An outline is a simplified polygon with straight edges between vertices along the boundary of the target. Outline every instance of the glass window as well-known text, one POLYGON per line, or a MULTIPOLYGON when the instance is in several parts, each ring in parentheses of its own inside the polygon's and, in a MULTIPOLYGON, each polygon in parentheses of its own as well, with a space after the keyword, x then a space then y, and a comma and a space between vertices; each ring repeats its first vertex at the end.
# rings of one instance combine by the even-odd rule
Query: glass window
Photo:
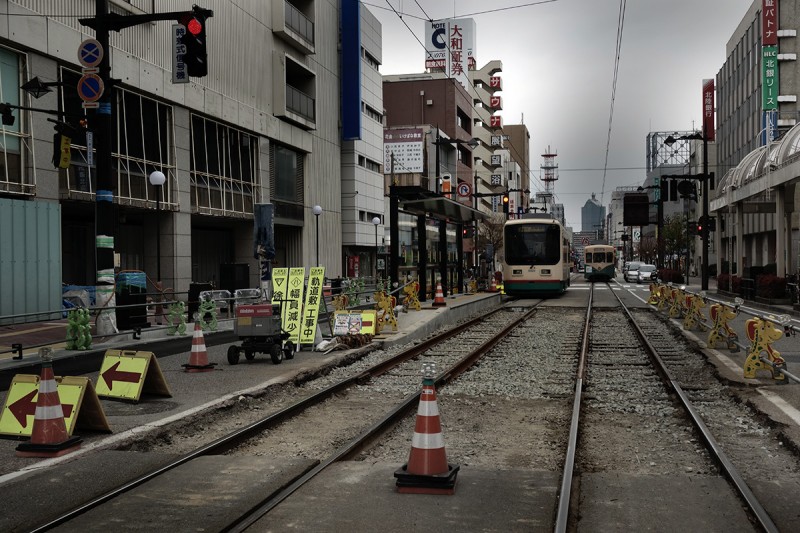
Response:
MULTIPOLYGON (((23 151, 30 155, 28 140, 29 136, 22 134, 21 124, 23 116, 23 111, 14 109, 11 114, 15 118, 14 124, 8 125, 0 124, 0 191, 9 192, 26 192, 21 174, 23 151)), ((12 51, 0 48, 0 101, 17 106, 20 104, 20 68, 21 57, 12 51)))
POLYGON ((275 146, 275 194, 276 198, 285 200, 294 201, 296 200, 295 186, 298 166, 297 161, 298 156, 296 152, 285 147, 279 146, 275 146))
MULTIPOLYGON (((116 123, 111 132, 111 148, 116 181, 116 196, 122 199, 155 201, 156 189, 149 184, 149 175, 157 169, 168 177, 163 190, 162 201, 170 202, 172 185, 175 180, 175 168, 173 151, 172 118, 172 106, 157 101, 140 94, 121 88, 116 88, 113 115, 116 123)), ((92 114, 87 115, 75 90, 81 75, 73 71, 61 69, 61 80, 65 86, 61 92, 62 106, 66 114, 66 121, 71 125, 72 165, 60 174, 61 189, 69 194, 94 191, 96 182, 94 167, 88 164, 87 143, 86 134, 92 131, 92 114), (88 117, 87 128, 82 128, 78 123, 80 117, 88 117)))
POLYGON ((505 243, 506 247, 505 256, 506 263, 510 265, 553 265, 559 262, 561 255, 561 238, 559 225, 551 224, 522 224, 505 226, 505 243))
POLYGON ((235 129, 198 115, 192 115, 191 166, 192 207, 199 211, 228 216, 248 216, 252 214, 253 206, 257 201, 254 197, 254 186, 256 182, 257 166, 256 162, 258 142, 256 137, 240 130, 235 129))

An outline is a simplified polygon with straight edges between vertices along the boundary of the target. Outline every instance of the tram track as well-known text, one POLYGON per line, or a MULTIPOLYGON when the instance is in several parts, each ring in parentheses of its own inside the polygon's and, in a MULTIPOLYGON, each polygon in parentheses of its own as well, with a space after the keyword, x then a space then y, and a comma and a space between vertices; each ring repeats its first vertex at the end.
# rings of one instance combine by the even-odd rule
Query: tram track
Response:
MULTIPOLYGON (((138 477, 115 489, 81 504, 34 530, 43 531, 67 524, 72 520, 113 500, 123 494, 199 457, 215 454, 269 454, 263 448, 274 436, 260 437, 266 433, 273 432, 280 426, 302 418, 315 409, 329 410, 343 407, 331 407, 362 395, 358 390, 387 380, 395 382, 401 380, 402 384, 393 383, 391 387, 404 389, 408 392, 403 400, 386 411, 383 406, 374 407, 369 421, 358 423, 359 430, 344 429, 355 435, 326 456, 318 458, 318 464, 283 490, 267 499, 250 515, 231 527, 235 531, 243 530, 332 463, 355 455, 399 419, 411 412, 419 400, 420 380, 418 360, 435 360, 443 370, 436 378, 437 385, 443 385, 454 379, 473 365, 507 335, 509 331, 528 318, 536 309, 530 309, 524 312, 508 312, 500 308, 434 336, 393 356, 381 360, 343 379, 338 379, 329 384, 315 384, 315 379, 309 382, 310 388, 319 388, 306 397, 220 438, 202 445, 159 468, 138 477), (463 351, 464 344, 471 348, 463 351)), ((321 448, 330 448, 332 444, 328 443, 321 448)))
MULTIPOLYGON (((578 500, 574 483, 582 483, 582 476, 591 475, 593 458, 610 454, 625 454, 612 446, 625 446, 621 439, 608 438, 596 444, 598 434, 592 427, 614 423, 632 424, 640 417, 643 425, 651 417, 686 419, 692 424, 692 434, 698 435, 704 446, 704 458, 714 464, 728 481, 735 494, 747 507, 751 521, 759 530, 772 532, 779 530, 700 416, 696 404, 715 400, 720 388, 712 377, 705 377, 695 369, 697 358, 687 357, 664 332, 664 327, 647 312, 633 314, 614 292, 620 311, 594 310, 592 304, 594 290, 591 286, 584 327, 584 333, 577 374, 571 424, 567 442, 558 509, 556 513, 555 531, 565 531, 587 513, 578 500), (678 369, 684 379, 692 378, 690 387, 683 387, 675 375, 674 368, 678 369), (613 339, 602 332, 615 331, 613 339)), ((684 464, 684 472, 672 471, 672 477, 693 472, 699 454, 693 447, 694 439, 681 438, 670 451, 684 464)), ((716 471, 700 466, 713 476, 716 471)))

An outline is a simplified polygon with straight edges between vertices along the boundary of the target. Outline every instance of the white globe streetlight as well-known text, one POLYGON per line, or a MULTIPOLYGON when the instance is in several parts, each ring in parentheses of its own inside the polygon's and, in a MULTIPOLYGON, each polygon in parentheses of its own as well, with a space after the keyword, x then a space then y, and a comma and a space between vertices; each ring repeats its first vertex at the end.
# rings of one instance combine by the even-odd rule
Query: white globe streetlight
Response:
POLYGON ((319 217, 323 211, 322 207, 319 205, 314 205, 312 208, 312 212, 315 216, 316 222, 316 265, 320 267, 319 252, 319 217))
MULTIPOLYGON (((157 233, 156 249, 157 261, 157 276, 156 287, 159 292, 162 288, 161 273, 161 264, 160 241, 161 237, 160 226, 160 200, 163 186, 166 181, 166 176, 161 171, 155 170, 149 176, 149 180, 150 184, 157 188, 156 195, 157 219, 156 217, 157 233)), ((161 319, 162 309, 160 303, 156 308, 156 323, 161 325, 161 319)), ((159 302, 162 300, 159 294, 159 302)))
POLYGON ((377 283, 378 273, 378 227, 381 222, 381 217, 375 216, 372 220, 375 230, 375 277, 377 283))

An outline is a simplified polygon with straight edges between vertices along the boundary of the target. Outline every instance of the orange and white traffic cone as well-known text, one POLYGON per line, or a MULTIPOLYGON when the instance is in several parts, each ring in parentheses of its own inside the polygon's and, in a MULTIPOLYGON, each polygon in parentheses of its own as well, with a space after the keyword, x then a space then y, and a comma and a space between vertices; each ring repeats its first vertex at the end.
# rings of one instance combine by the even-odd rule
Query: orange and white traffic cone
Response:
POLYGON ((47 354, 43 354, 43 360, 31 437, 31 441, 18 445, 15 454, 19 457, 57 457, 71 452, 79 448, 82 440, 79 436, 70 437, 67 431, 63 410, 58 393, 51 360, 47 354))
POLYGON ((498 292, 497 284, 496 283, 496 279, 493 277, 492 276, 490 286, 488 290, 488 292, 498 292))
POLYGON ((199 321, 195 320, 195 328, 193 336, 189 363, 183 365, 185 372, 202 372, 213 371, 216 363, 209 363, 206 347, 202 330, 199 321))
POLYGON ((447 305, 443 295, 443 289, 440 280, 437 284, 434 301, 432 303, 432 307, 442 307, 447 305))
POLYGON ((421 494, 453 494, 457 476, 460 466, 448 464, 443 439, 434 383, 435 365, 427 362, 423 367, 423 388, 421 393, 412 445, 408 463, 394 472, 398 492, 421 494))

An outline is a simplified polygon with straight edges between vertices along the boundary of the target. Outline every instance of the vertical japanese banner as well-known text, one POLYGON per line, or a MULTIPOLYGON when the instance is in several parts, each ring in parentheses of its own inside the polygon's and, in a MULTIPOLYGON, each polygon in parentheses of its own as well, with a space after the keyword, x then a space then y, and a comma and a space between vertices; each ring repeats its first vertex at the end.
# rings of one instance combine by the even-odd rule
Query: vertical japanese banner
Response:
POLYGON ((324 267, 311 267, 309 274, 308 285, 306 289, 306 296, 301 329, 299 344, 314 344, 319 310, 322 299, 322 289, 325 271, 324 267))
POLYGON ((288 268, 276 268, 272 270, 272 283, 273 291, 271 301, 272 305, 281 305, 281 326, 284 330, 287 313, 287 303, 283 301, 287 296, 288 268))
POLYGON ((778 0, 762 0, 762 46, 770 46, 778 44, 777 34, 778 26, 778 10, 779 12, 778 0))
POLYGON ((288 310, 286 316, 284 329, 290 334, 289 340, 296 345, 299 345, 300 332, 302 315, 302 303, 305 273, 305 267, 295 267, 289 269, 289 273, 287 285, 288 287, 287 300, 288 310))
POLYGON ((777 99, 779 92, 779 76, 777 55, 778 51, 777 46, 763 46, 762 51, 762 110, 768 110, 777 109, 777 99))
POLYGON ((704 138, 708 141, 715 141, 714 111, 715 103, 715 83, 714 79, 704 79, 702 83, 703 99, 703 132, 704 138))

